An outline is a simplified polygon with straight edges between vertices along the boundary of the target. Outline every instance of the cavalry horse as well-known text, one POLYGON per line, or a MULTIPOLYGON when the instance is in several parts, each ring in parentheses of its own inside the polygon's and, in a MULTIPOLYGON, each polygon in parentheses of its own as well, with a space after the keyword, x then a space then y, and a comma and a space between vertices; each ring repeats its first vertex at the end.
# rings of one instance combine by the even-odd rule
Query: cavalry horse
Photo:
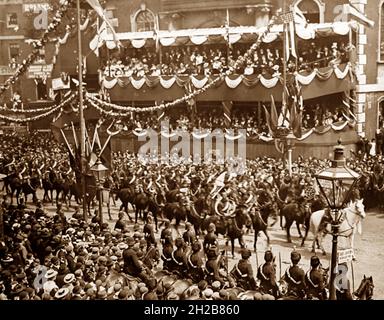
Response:
POLYGON ((290 233, 290 229, 293 223, 296 223, 297 228, 300 238, 303 238, 300 228, 300 225, 304 225, 307 231, 309 227, 311 212, 309 204, 306 203, 305 199, 300 198, 295 202, 284 205, 280 211, 280 217, 281 217, 280 221, 281 227, 286 229, 288 243, 292 242, 290 233), (285 219, 285 226, 283 226, 283 216, 285 219))
MULTIPOLYGON (((342 236, 348 238, 350 243, 350 248, 353 249, 354 247, 354 237, 357 230, 361 234, 361 220, 365 218, 366 214, 362 198, 361 200, 351 201, 345 209, 341 209, 342 216, 341 217, 341 222, 339 226, 339 236, 342 236)), ((315 252, 315 246, 317 240, 319 245, 319 246, 323 253, 323 255, 327 255, 322 244, 323 236, 324 233, 331 233, 330 225, 328 223, 323 229, 321 225, 324 225, 323 220, 326 214, 326 210, 322 210, 312 213, 310 220, 310 227, 307 231, 302 241, 302 247, 304 244, 308 234, 308 230, 311 230, 314 236, 312 247, 312 252, 315 252)))
POLYGON ((42 183, 40 177, 36 176, 29 178, 29 182, 23 182, 17 190, 16 193, 16 198, 19 199, 20 192, 24 194, 25 204, 27 203, 27 198, 29 194, 32 194, 33 198, 33 202, 36 203, 38 199, 36 194, 37 188, 42 186, 42 183))
POLYGON ((374 285, 373 282, 373 276, 367 277, 364 275, 362 280, 358 288, 353 294, 357 299, 358 300, 371 300, 373 296, 374 285))

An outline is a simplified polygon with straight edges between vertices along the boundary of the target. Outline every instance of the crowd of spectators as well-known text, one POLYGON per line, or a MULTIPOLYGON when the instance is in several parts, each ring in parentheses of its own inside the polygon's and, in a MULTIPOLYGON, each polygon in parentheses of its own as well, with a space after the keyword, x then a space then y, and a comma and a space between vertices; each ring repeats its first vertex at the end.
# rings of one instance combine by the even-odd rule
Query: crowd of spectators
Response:
MULTIPOLYGON (((236 61, 240 62, 235 72, 236 74, 253 75, 280 76, 283 71, 283 51, 275 46, 265 45, 258 49, 251 55, 246 52, 250 45, 240 44, 229 49, 221 45, 191 46, 164 48, 160 54, 153 49, 143 49, 127 50, 120 54, 115 54, 104 62, 104 74, 114 77, 119 76, 134 77, 169 75, 215 75, 235 66, 236 61)), ((288 63, 288 72, 305 71, 310 72, 315 69, 348 62, 350 48, 343 42, 324 43, 320 41, 314 42, 301 42, 298 50, 299 56, 296 63, 292 58, 288 63)))

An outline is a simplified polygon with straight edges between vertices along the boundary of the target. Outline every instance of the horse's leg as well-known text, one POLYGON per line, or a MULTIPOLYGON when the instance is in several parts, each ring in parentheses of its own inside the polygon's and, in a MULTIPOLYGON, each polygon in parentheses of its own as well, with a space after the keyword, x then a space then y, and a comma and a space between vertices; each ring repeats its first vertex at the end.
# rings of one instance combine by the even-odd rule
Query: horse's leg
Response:
POLYGON ((318 240, 318 233, 316 232, 315 231, 313 240, 312 245, 312 253, 315 253, 316 251, 315 246, 316 248, 316 243, 318 240))
POLYGON ((305 234, 303 238, 301 243, 301 247, 303 247, 305 243, 305 241, 307 238, 309 230, 310 229, 308 225, 306 228, 305 234))
POLYGON ((110 207, 110 199, 108 199, 107 208, 110 221, 111 219, 112 221, 112 217, 110 207))
POLYGON ((303 238, 303 236, 301 232, 300 225, 298 221, 296 221, 296 224, 300 239, 301 238, 303 238))
POLYGON ((352 248, 353 255, 352 257, 353 261, 356 261, 356 258, 354 252, 354 242, 355 232, 355 228, 352 232, 351 236, 349 238, 350 244, 351 250, 352 248))
POLYGON ((270 238, 267 231, 267 229, 266 227, 263 231, 263 232, 265 235, 267 239, 267 243, 269 247, 270 239, 270 238))
POLYGON ((254 249, 256 253, 257 251, 257 245, 258 231, 256 230, 254 230, 254 249))
POLYGON ((323 232, 320 232, 318 235, 318 240, 321 251, 322 249, 322 253, 325 257, 326 256, 326 252, 323 246, 323 241, 324 235, 323 237, 323 232))
POLYGON ((238 239, 239 243, 241 248, 245 248, 245 243, 241 234, 240 237, 238 239))
POLYGON ((158 232, 158 223, 157 212, 154 210, 153 214, 155 223, 156 232, 158 232))
POLYGON ((235 258, 234 251, 235 243, 235 239, 233 238, 231 238, 231 249, 233 260, 235 258))
POLYGON ((292 243, 290 232, 291 224, 292 226, 293 221, 289 220, 286 221, 286 226, 287 240, 288 243, 292 243))

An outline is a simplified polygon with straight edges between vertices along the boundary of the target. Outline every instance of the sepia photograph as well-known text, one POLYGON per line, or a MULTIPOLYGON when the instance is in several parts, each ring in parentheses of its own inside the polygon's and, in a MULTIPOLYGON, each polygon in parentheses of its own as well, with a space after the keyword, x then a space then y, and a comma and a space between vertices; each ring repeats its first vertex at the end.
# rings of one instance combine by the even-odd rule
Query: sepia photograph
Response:
POLYGON ((57 301, 81 300, 109 301, 144 300, 138 309, 141 316, 163 316, 168 318, 209 315, 237 317, 245 313, 244 300, 384 300, 383 248, 384 198, 384 0, 0 0, 0 301, 24 300, 57 301))

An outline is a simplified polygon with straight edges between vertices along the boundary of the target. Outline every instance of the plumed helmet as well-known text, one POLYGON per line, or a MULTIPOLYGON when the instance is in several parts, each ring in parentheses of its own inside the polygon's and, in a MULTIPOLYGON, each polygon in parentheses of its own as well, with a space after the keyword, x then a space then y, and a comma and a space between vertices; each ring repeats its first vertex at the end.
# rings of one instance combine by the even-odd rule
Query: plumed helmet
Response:
POLYGON ((249 259, 247 258, 251 257, 251 251, 248 249, 243 249, 241 253, 242 259, 249 259))
POLYGON ((201 250, 201 245, 199 241, 195 241, 192 246, 192 250, 195 252, 197 252, 201 250))
POLYGON ((210 223, 208 227, 207 231, 210 232, 216 231, 216 227, 214 223, 210 223))
POLYGON ((316 256, 312 256, 310 261, 311 267, 315 268, 316 267, 320 265, 320 259, 316 256))
POLYGON ((265 252, 264 259, 266 262, 271 262, 273 259, 273 255, 271 251, 269 250, 268 250, 265 252))
POLYGON ((300 253, 296 251, 292 251, 291 254, 291 260, 293 263, 297 263, 299 262, 301 258, 301 254, 300 253))
POLYGON ((175 242, 176 247, 179 248, 183 246, 184 244, 184 240, 181 238, 177 238, 175 242))

